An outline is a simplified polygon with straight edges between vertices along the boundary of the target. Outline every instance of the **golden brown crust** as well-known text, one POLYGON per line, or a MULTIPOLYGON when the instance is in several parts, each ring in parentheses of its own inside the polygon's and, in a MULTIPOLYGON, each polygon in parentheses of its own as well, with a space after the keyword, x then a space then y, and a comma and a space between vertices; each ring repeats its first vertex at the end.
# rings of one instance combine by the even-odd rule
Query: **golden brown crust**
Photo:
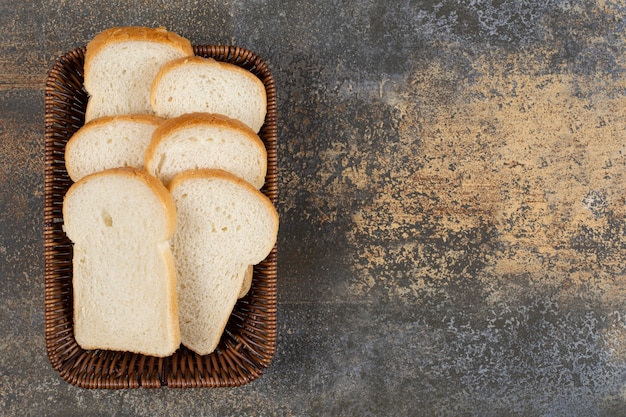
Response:
POLYGON ((152 139, 145 151, 144 161, 144 165, 150 172, 151 162, 153 161, 155 153, 164 136, 179 129, 189 128, 200 125, 226 128, 236 130, 246 136, 260 148, 264 154, 263 159, 266 159, 267 152, 264 143, 256 133, 249 127, 241 121, 219 114, 195 112, 186 114, 173 118, 164 120, 153 132, 152 139))
POLYGON ((96 35, 87 45, 86 50, 84 68, 86 74, 89 73, 92 59, 96 55, 106 46, 113 43, 128 41, 143 41, 165 43, 179 50, 185 55, 190 56, 194 55, 193 47, 188 39, 184 38, 173 32, 167 31, 164 27, 154 28, 135 26, 127 27, 116 27, 105 30, 96 35))
POLYGON ((113 121, 119 120, 126 121, 132 121, 140 123, 146 123, 155 125, 159 125, 166 120, 161 117, 155 115, 147 114, 134 114, 130 115, 120 115, 104 116, 97 118, 91 120, 84 124, 81 129, 88 126, 96 126, 109 123, 113 121))
POLYGON ((212 58, 208 58, 197 56, 190 56, 170 61, 163 65, 155 77, 152 85, 150 101, 153 109, 156 107, 156 96, 154 86, 158 85, 163 77, 171 70, 179 66, 191 64, 206 65, 216 65, 226 70, 238 72, 254 81, 259 87, 263 95, 262 103, 266 103, 267 99, 265 86, 259 78, 248 70, 236 65, 224 62, 218 61, 212 58))
POLYGON ((68 156, 73 146, 80 137, 87 129, 91 129, 117 121, 126 121, 150 124, 158 127, 164 120, 164 119, 155 115, 143 114, 136 114, 134 115, 127 115, 105 116, 91 120, 84 124, 69 140, 66 144, 65 149, 64 160, 66 165, 66 169, 70 178, 74 178, 74 169, 68 162, 68 156))
POLYGON ((179 313, 177 287, 177 278, 175 266, 175 260, 172 252, 167 242, 167 249, 163 251, 164 255, 164 261, 166 265, 168 274, 171 278, 168 282, 167 292, 168 292, 169 307, 168 315, 171 319, 168 325, 170 328, 168 332, 173 335, 173 339, 178 342, 171 352, 163 356, 168 356, 174 353, 179 348, 181 337, 179 323, 178 321, 179 313))
POLYGON ((165 119, 163 124, 156 130, 160 133, 172 131, 178 128, 209 124, 217 126, 233 128, 240 130, 253 137, 259 138, 257 134, 248 126, 242 122, 224 115, 212 113, 195 112, 193 113, 189 113, 170 119, 165 119))

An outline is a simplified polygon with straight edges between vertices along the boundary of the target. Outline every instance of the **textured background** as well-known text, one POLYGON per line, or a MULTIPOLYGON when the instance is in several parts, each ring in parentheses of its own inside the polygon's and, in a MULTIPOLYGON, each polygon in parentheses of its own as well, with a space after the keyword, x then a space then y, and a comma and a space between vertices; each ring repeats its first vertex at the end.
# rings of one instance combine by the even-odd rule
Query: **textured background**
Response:
POLYGON ((44 415, 369 416, 626 416, 626 187, 626 5, 621 1, 369 1, 365 0, 180 2, 158 1, 0 1, 0 374, 0 406, 6 415, 44 415), (62 53, 86 43, 98 31, 117 25, 163 25, 199 44, 233 44, 253 50, 269 64, 278 85, 280 198, 278 350, 272 365, 259 380, 238 389, 95 391, 78 389, 61 380, 49 364, 45 349, 43 309, 43 88, 48 70, 62 53))

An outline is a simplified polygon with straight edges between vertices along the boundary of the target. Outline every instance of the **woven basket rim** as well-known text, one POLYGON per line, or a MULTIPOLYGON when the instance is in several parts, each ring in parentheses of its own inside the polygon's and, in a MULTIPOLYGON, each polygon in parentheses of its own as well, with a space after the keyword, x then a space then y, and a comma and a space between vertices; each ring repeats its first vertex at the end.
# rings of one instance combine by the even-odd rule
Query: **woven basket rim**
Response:
MULTIPOLYGON (((82 74, 86 47, 82 46, 64 53, 49 71, 44 92, 45 151, 44 174, 44 266, 46 351, 51 364, 64 380, 79 387, 110 389, 171 387, 175 388, 239 386, 257 379, 270 364, 276 351, 276 311, 277 249, 276 245, 266 259, 254 268, 253 284, 249 293, 237 303, 218 347, 213 354, 201 356, 182 346, 171 357, 159 358, 127 352, 118 352, 103 350, 83 350, 73 337, 73 306, 71 278, 72 244, 63 232, 62 205, 64 193, 72 183, 65 170, 64 157, 64 145, 74 132, 83 125, 87 96, 82 84, 82 74)), ((194 54, 234 64, 246 69, 256 75, 265 85, 267 96, 267 116, 259 134, 266 147, 268 157, 266 183, 261 190, 275 205, 277 201, 277 119, 276 90, 273 77, 267 65, 258 55, 244 48, 228 45, 194 45, 194 54)))

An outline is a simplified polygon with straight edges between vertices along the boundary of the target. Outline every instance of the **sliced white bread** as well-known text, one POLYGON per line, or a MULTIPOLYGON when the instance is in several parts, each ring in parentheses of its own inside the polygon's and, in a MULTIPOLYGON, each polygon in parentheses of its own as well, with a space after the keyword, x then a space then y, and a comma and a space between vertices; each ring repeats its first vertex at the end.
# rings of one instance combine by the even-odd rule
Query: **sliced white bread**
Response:
POLYGON ((275 244, 278 230, 278 215, 270 200, 246 181, 222 170, 200 170, 181 173, 174 178, 169 187, 177 208, 178 224, 172 242, 177 274, 181 336, 182 343, 190 349, 201 355, 212 353, 217 346, 238 297, 242 290, 244 278, 250 267, 266 258, 275 244))
POLYGON ((264 123, 267 109, 267 98, 265 88, 261 80, 249 71, 236 65, 217 61, 211 58, 194 56, 175 60, 164 65, 155 78, 151 93, 151 105, 157 115, 167 118, 176 117, 186 113, 201 112, 222 114, 241 121, 250 127, 253 131, 258 132, 264 123))
POLYGON ((253 276, 253 265, 249 265, 244 275, 242 286, 239 293, 238 298, 242 298, 247 295, 251 288, 253 276))
POLYGON ((75 182, 87 175, 106 169, 129 166, 127 167, 143 168, 145 151, 150 143, 154 131, 164 120, 154 115, 124 115, 122 116, 106 116, 92 120, 81 127, 67 142, 65 150, 65 162, 68 175, 75 182))
POLYGON ((149 173, 159 178, 164 184, 168 184, 176 174, 193 169, 222 169, 243 178, 259 190, 264 185, 267 168, 267 155, 265 147, 258 135, 243 123, 223 115, 204 113, 190 113, 166 120, 155 130, 150 144, 145 151, 145 166, 149 173))
POLYGON ((163 28, 131 27, 117 27, 103 31, 97 35, 87 44, 84 67, 84 86, 89 96, 85 117, 86 122, 98 117, 109 115, 152 113, 150 102, 150 92, 152 83, 157 73, 166 62, 194 54, 192 45, 188 40, 163 28))
POLYGON ((179 346, 180 342, 174 261, 168 240, 176 228, 175 205, 167 189, 155 178, 143 171, 131 168, 116 168, 89 175, 72 185, 66 194, 63 205, 64 230, 73 244, 73 272, 74 332, 77 343, 84 349, 102 349, 132 352, 161 357, 171 355, 179 346))

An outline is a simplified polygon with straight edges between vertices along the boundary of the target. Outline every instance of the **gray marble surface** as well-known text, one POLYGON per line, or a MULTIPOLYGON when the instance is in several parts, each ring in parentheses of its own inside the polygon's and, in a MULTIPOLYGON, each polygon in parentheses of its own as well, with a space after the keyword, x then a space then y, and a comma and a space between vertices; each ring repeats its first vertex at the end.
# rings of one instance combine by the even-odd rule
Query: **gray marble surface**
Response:
POLYGON ((118 1, 0 1, 0 279, 0 414, 20 416, 556 416, 626 416, 626 199, 626 97, 625 4, 620 1, 364 1, 118 1), (255 51, 270 65, 278 88, 280 197, 278 347, 271 367, 255 382, 235 389, 97 391, 77 388, 63 381, 49 364, 45 348, 43 302, 43 89, 49 68, 65 52, 83 44, 104 28, 127 25, 166 26, 198 44, 233 44, 255 51))

